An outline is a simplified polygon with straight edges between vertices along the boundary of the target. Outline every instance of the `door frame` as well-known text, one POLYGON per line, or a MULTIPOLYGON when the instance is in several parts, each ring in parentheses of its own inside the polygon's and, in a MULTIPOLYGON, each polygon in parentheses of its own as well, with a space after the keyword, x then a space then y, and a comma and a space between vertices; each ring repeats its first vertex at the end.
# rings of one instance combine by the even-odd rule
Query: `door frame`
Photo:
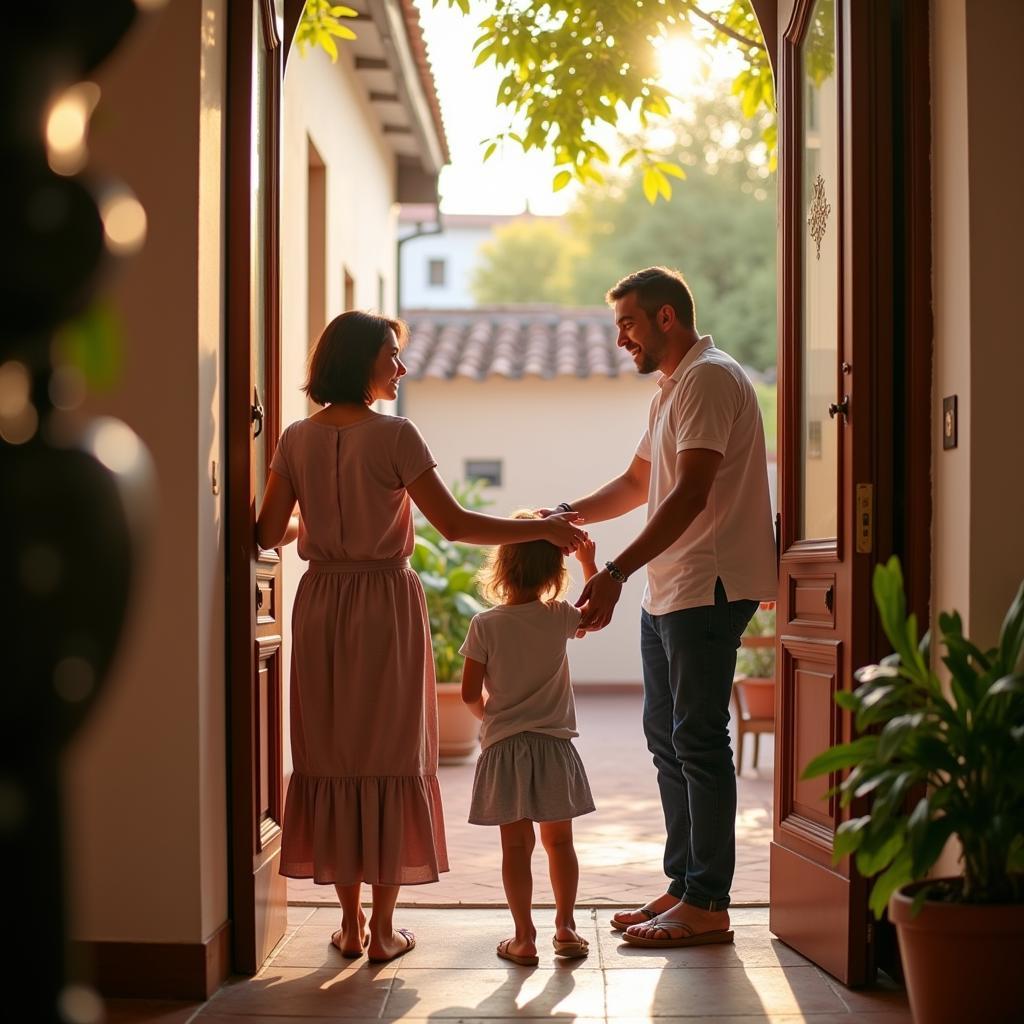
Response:
POLYGON ((280 276, 279 272, 280 118, 283 83, 283 61, 274 0, 240 0, 230 5, 228 25, 226 252, 227 279, 226 458, 226 557, 230 902, 234 971, 253 974, 284 933, 287 918, 286 881, 278 874, 284 799, 282 769, 283 676, 281 622, 282 591, 280 553, 258 549, 255 538, 256 495, 255 408, 262 403, 262 430, 265 434, 265 476, 280 429, 280 276), (265 146, 258 155, 264 187, 262 207, 253 212, 253 156, 258 127, 254 120, 254 47, 262 45, 266 52, 265 146), (264 338, 264 393, 255 399, 254 344, 264 338), (253 217, 262 217, 263 245, 259 248, 253 234, 253 217), (256 292, 262 288, 263 324, 255 322, 256 292))
MULTIPOLYGON (((927 622, 931 589, 931 268, 929 19, 927 0, 869 0, 860 4, 836 0, 837 12, 843 11, 836 50, 843 87, 837 222, 843 231, 839 282, 840 354, 846 359, 850 340, 866 329, 876 343, 859 375, 862 410, 870 406, 868 421, 857 419, 858 445, 854 452, 848 432, 840 426, 837 547, 796 540, 797 492, 780 456, 780 553, 800 551, 801 561, 835 558, 836 587, 841 573, 848 575, 847 592, 860 598, 850 613, 860 620, 849 636, 835 640, 778 623, 776 661, 780 683, 788 659, 803 656, 825 664, 825 646, 836 644, 837 687, 850 689, 853 670, 887 652, 871 595, 870 579, 875 563, 897 552, 903 561, 910 609, 927 622), (873 482, 873 545, 869 557, 856 556, 853 490, 860 480, 873 482), (868 308, 851 303, 851 273, 870 280, 868 308), (868 95, 847 95, 849 78, 870 85, 868 95), (854 34, 870 43, 853 53, 849 38, 854 34), (853 132, 861 140, 851 153, 844 145, 853 132), (861 228, 847 237, 854 218, 861 228)), ((799 111, 803 96, 797 49, 813 0, 779 0, 761 23, 775 23, 777 46, 769 47, 780 105, 779 395, 794 394, 800 374, 800 258, 792 210, 801 204, 799 111)), ((835 870, 850 884, 845 950, 831 949, 821 964, 849 985, 870 982, 878 965, 898 973, 898 954, 886 921, 877 929, 865 904, 870 886, 846 857, 835 870)), ((782 708, 784 686, 777 687, 776 719, 782 732, 776 744, 774 815, 778 834, 786 773, 796 772, 782 708)), ((800 440, 798 403, 784 400, 779 422, 779 454, 800 440)), ((773 908, 773 927, 785 941, 799 934, 808 910, 773 908)), ((830 730, 832 743, 852 738, 850 716, 836 708, 830 730)), ((851 421, 857 418, 856 385, 849 387, 837 369, 837 395, 851 391, 851 421)), ((839 807, 830 802, 828 816, 840 821, 839 807)), ((755 1, 760 16, 769 5, 755 1)), ((800 939, 792 943, 808 954, 800 939)))

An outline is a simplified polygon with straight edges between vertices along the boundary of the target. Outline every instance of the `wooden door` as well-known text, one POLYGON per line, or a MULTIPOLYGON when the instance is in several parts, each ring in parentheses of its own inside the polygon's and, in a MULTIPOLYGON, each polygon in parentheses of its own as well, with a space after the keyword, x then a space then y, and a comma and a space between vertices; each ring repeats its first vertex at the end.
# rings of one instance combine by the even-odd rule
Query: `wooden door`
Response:
POLYGON ((872 567, 893 548, 893 153, 890 0, 779 0, 780 247, 780 576, 778 608, 775 804, 771 854, 770 927, 774 933, 847 985, 864 984, 875 972, 874 933, 867 906, 867 884, 847 857, 837 865, 832 860, 833 836, 842 819, 863 810, 843 811, 827 791, 836 779, 801 779, 806 762, 830 745, 852 738, 852 722, 832 701, 837 690, 853 688, 853 671, 879 653, 879 639, 871 594, 872 567))
POLYGON ((287 881, 278 873, 283 811, 282 740, 283 687, 281 622, 282 595, 279 551, 261 551, 255 543, 255 519, 279 430, 279 323, 278 188, 282 59, 277 17, 271 0, 240 0, 229 7, 228 155, 227 207, 228 321, 227 413, 228 659, 230 697, 231 903, 234 970, 253 974, 285 933, 287 881))

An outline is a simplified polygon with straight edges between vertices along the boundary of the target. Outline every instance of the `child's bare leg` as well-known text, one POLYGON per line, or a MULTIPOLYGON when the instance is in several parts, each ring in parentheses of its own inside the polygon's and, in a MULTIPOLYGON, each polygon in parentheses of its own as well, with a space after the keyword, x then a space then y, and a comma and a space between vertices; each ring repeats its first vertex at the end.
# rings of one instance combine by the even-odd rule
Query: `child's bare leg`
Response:
POLYGON ((365 942, 365 916, 360 906, 361 884, 357 883, 348 886, 335 885, 342 912, 342 927, 332 935, 332 943, 343 953, 350 956, 357 956, 362 952, 365 942))
POLYGON ((372 885, 373 908, 369 924, 370 939, 367 951, 369 958, 376 960, 389 960, 411 949, 415 944, 415 939, 411 932, 396 931, 393 924, 393 915, 400 889, 399 886, 372 885))
POLYGON ((535 844, 533 821, 522 819, 513 823, 500 825, 502 848, 502 879, 507 900, 515 925, 515 938, 509 942, 508 951, 521 956, 536 956, 536 930, 532 921, 532 880, 531 859, 535 844))
POLYGON ((554 822, 541 822, 540 827, 541 840, 547 853, 550 879, 556 905, 555 925, 557 939, 564 941, 578 938, 574 914, 574 907, 578 889, 579 871, 577 856, 573 844, 572 819, 554 822))

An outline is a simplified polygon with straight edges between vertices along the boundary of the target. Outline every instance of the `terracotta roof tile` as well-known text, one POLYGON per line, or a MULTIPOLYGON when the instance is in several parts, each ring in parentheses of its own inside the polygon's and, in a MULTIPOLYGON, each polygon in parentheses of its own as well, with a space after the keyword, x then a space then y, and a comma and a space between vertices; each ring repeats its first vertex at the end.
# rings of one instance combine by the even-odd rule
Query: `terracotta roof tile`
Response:
POLYGON ((481 380, 493 375, 514 379, 534 376, 547 379, 561 376, 618 378, 636 374, 631 357, 615 345, 616 333, 610 310, 603 308, 564 309, 549 307, 496 307, 461 310, 407 310, 402 314, 410 326, 410 339, 403 356, 411 379, 451 379, 459 377, 481 380))

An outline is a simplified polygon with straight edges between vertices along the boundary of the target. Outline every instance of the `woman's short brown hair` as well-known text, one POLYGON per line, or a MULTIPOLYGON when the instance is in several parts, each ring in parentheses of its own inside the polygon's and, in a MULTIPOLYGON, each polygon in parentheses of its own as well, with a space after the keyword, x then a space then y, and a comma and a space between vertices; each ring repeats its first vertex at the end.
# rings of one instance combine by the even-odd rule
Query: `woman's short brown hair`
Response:
MULTIPOLYGON (((513 544, 501 545, 491 550, 485 565, 478 574, 477 580, 482 596, 493 604, 503 603, 515 593, 536 593, 541 600, 554 600, 563 596, 568 588, 569 579, 561 549, 546 541, 540 540, 513 544)), ((532 511, 520 510, 513 514, 513 519, 536 519, 540 517, 532 511)))
POLYGON ((373 366, 382 347, 388 340, 389 331, 393 331, 401 348, 408 338, 408 329, 404 321, 354 309, 335 317, 325 328, 317 342, 310 358, 307 379, 302 389, 312 401, 321 406, 337 403, 368 404, 373 398, 370 390, 373 366))

